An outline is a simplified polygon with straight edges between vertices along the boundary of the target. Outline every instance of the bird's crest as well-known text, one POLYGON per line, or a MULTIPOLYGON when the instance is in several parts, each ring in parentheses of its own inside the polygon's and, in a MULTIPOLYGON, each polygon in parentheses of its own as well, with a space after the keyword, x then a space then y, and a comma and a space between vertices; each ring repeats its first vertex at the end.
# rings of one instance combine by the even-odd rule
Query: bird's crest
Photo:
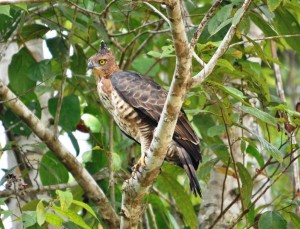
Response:
POLYGON ((107 53, 110 52, 109 47, 108 49, 104 41, 102 39, 100 46, 99 52, 102 56, 103 55, 107 53))

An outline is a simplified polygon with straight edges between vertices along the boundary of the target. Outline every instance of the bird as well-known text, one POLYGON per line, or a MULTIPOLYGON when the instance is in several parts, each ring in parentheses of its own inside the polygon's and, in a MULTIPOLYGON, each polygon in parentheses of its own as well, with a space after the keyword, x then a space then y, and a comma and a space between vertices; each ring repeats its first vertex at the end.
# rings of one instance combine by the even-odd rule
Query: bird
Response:
MULTIPOLYGON (((112 52, 106 45, 104 41, 101 42, 99 51, 88 59, 88 69, 92 69, 92 72, 96 80, 97 90, 100 100, 105 108, 112 116, 115 122, 124 134, 141 145, 141 157, 134 169, 145 166, 145 156, 152 140, 154 131, 159 121, 167 96, 168 91, 151 79, 137 72, 131 71, 124 71, 120 69, 112 52)), ((199 182, 197 178, 196 171, 202 159, 200 151, 200 141, 187 118, 185 112, 181 109, 175 129, 171 144, 168 149, 165 160, 180 166, 184 169, 189 179, 190 184, 190 188, 194 195, 202 197, 200 186, 199 182)))

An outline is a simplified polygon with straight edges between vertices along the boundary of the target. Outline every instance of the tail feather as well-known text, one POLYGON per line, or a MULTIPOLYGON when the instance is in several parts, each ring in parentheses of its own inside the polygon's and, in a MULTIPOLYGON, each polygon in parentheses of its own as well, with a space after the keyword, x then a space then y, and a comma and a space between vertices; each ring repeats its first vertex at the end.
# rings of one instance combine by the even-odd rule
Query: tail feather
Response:
POLYGON ((201 190, 200 186, 196 173, 194 166, 191 159, 189 155, 183 147, 177 146, 177 149, 180 160, 185 171, 189 179, 190 183, 190 188, 196 197, 197 195, 198 194, 201 198, 202 196, 201 190))

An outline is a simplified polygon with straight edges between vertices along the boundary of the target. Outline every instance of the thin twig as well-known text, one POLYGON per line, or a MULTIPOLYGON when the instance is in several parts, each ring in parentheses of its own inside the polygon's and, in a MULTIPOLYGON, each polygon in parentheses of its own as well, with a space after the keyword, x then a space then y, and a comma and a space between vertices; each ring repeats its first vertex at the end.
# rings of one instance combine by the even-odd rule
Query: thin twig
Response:
POLYGON ((109 178, 110 196, 111 204, 114 209, 115 209, 115 191, 114 178, 113 163, 113 157, 114 149, 113 151, 114 144, 113 135, 113 131, 114 121, 112 117, 110 117, 109 128, 109 148, 110 146, 109 155, 109 178))

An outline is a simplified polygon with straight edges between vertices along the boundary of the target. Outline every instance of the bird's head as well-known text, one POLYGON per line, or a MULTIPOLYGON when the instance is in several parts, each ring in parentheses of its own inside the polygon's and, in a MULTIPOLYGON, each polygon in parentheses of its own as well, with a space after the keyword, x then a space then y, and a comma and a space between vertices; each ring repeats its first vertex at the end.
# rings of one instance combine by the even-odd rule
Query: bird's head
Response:
POLYGON ((104 78, 109 78, 113 72, 119 71, 119 68, 115 60, 114 56, 110 50, 103 41, 101 41, 100 48, 98 52, 96 54, 89 58, 88 63, 88 69, 92 69, 94 75, 99 79, 104 78))

